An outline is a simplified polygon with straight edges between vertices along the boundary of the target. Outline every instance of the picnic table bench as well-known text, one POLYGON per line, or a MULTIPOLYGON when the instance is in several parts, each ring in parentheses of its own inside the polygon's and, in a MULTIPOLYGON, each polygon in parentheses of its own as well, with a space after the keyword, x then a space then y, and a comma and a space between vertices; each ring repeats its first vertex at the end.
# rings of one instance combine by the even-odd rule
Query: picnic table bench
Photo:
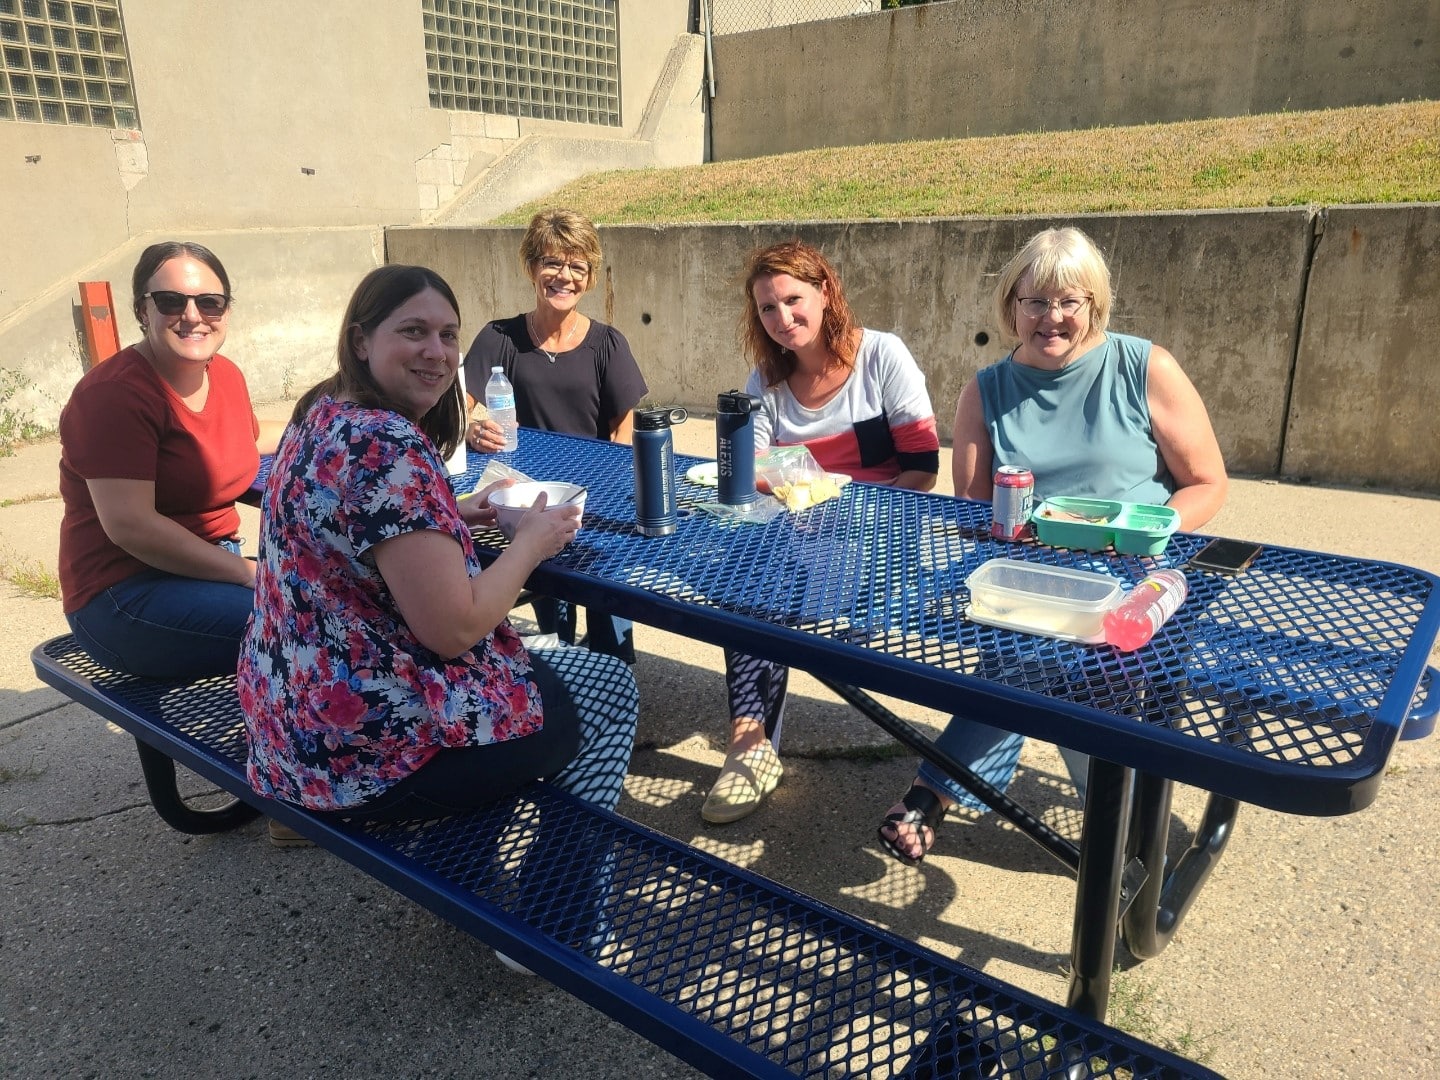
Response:
POLYGON ((1055 1005, 753 873, 540 783, 484 810, 432 821, 360 826, 337 822, 254 794, 244 778, 245 734, 232 676, 171 683, 124 675, 95 664, 68 635, 37 645, 31 659, 42 681, 134 735, 154 807, 169 824, 188 833, 225 831, 266 813, 709 1075, 725 1077, 1046 1078, 1209 1078, 1216 1074, 1068 1008, 1055 1005), (177 794, 176 762, 235 797, 233 802, 209 810, 191 807, 177 794))

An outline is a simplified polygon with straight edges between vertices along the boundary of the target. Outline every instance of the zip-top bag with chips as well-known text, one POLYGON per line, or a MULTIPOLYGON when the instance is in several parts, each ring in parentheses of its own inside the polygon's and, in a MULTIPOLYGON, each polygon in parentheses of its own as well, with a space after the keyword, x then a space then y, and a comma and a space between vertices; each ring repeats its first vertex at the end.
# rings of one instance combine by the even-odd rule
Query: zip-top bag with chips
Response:
POLYGON ((770 447, 757 456, 755 466, 757 490, 775 495, 792 513, 797 513, 840 495, 842 488, 851 481, 846 474, 828 473, 819 466, 808 448, 801 446, 770 447))

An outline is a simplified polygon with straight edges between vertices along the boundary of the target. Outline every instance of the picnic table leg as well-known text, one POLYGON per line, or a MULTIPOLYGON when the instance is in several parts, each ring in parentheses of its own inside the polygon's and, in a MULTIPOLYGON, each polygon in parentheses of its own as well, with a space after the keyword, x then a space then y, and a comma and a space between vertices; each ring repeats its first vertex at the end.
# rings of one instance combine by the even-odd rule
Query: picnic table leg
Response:
POLYGON ((1090 766, 1080 852, 1080 859, 1072 939, 1071 972, 1066 1005, 1103 1022, 1106 1013, 1117 937, 1126 862, 1128 830, 1135 778, 1134 770, 1093 756, 1090 766))
POLYGON ((1140 774, 1137 784, 1130 855, 1141 860, 1149 874, 1122 919, 1121 932, 1126 947, 1138 959, 1150 959, 1165 949, 1219 859, 1232 835, 1240 804, 1237 800, 1212 793, 1208 798, 1202 820, 1187 851, 1171 870, 1166 867, 1167 842, 1171 820, 1172 782, 1159 776, 1140 774))
POLYGON ((178 792, 174 760, 160 751, 136 738, 136 743, 150 800, 158 815, 173 828, 184 833, 195 835, 228 831, 259 817, 259 809, 237 799, 210 810, 197 809, 186 804, 178 792))

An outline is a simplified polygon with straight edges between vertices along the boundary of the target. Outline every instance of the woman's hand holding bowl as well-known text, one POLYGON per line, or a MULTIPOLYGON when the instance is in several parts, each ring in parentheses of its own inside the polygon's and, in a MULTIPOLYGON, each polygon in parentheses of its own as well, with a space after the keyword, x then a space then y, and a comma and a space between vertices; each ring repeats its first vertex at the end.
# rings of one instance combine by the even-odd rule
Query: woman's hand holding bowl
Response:
POLYGON ((497 514, 490 501, 491 496, 496 490, 512 486, 515 480, 508 478, 503 478, 485 487, 460 497, 458 501, 462 519, 466 525, 472 528, 492 527, 496 524, 497 514))
POLYGON ((520 519, 511 546, 528 547, 535 553, 537 563, 560 553, 579 531, 582 514, 580 506, 572 504, 547 508, 548 494, 542 491, 520 519))
POLYGON ((496 528, 514 543, 522 542, 521 531, 525 523, 539 510, 546 516, 561 515, 552 521, 563 521, 567 533, 557 546, 548 549, 540 558, 550 558, 572 539, 581 526, 586 494, 584 487, 570 483, 530 481, 508 485, 504 490, 490 491, 490 499, 497 512, 496 528))

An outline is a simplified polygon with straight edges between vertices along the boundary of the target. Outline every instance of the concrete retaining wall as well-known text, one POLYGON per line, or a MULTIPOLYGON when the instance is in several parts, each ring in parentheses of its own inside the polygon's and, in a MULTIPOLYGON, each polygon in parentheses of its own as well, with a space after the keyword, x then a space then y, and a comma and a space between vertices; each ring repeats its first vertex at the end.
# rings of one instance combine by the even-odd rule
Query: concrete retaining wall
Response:
MULTIPOLYGON (((975 371, 1005 354, 987 303, 993 277, 1030 234, 1050 224, 1079 223, 1107 253, 1117 292, 1111 327, 1150 338, 1175 352, 1207 403, 1227 462, 1236 473, 1440 492, 1440 456, 1432 418, 1440 412, 1440 373, 1420 350, 1418 328, 1440 290, 1440 204, 1425 206, 1093 216, 1055 221, 1040 218, 956 219, 927 221, 604 228, 602 282, 581 304, 589 315, 613 322, 629 339, 651 387, 650 401, 710 411, 717 392, 742 383, 748 370, 737 345, 736 327, 743 300, 737 273, 751 247, 798 235, 820 245, 840 268, 852 304, 865 325, 898 332, 921 363, 945 435, 960 389, 975 371)), ((430 264, 450 281, 462 302, 467 338, 488 319, 529 309, 534 297, 516 259, 521 229, 406 227, 386 230, 386 261, 430 264)))
POLYGON ((1283 473, 1374 484, 1383 489, 1440 492, 1440 365, 1433 335, 1440 290, 1440 207, 1431 205, 1339 208, 1328 211, 1311 270, 1287 423, 1283 473))
POLYGON ((713 104, 712 159, 733 160, 816 147, 1121 125, 1440 98, 1440 4, 1433 0, 1180 0, 1142 4, 1127 0, 954 0, 873 14, 717 37, 714 42, 717 97, 713 104))

